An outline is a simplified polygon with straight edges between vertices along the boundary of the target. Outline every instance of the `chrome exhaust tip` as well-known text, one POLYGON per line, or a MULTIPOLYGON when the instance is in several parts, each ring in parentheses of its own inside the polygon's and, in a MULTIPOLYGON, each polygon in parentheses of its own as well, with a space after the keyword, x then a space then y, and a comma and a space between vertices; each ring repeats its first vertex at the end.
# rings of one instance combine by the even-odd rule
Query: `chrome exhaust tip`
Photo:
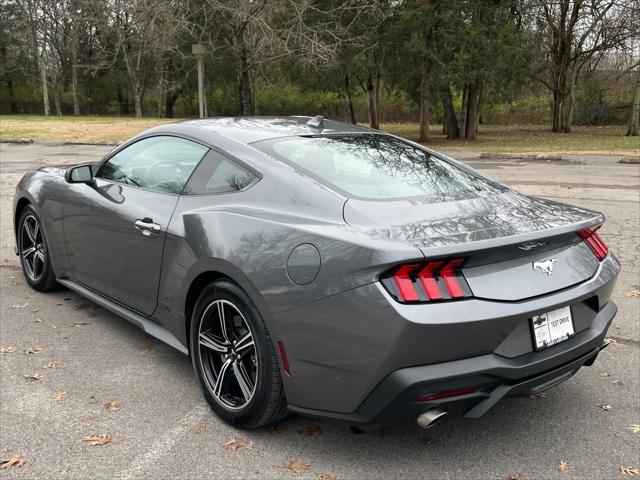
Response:
POLYGON ((427 429, 431 427, 443 419, 448 413, 444 411, 439 409, 432 409, 425 412, 418 416, 416 420, 418 425, 423 428, 427 429))

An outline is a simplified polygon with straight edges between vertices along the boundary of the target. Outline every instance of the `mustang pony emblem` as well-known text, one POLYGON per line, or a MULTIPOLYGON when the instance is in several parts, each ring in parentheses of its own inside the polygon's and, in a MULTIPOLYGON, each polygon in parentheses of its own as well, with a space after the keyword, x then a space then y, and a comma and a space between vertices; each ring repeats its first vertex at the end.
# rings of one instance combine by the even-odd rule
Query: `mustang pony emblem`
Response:
POLYGON ((544 273, 548 276, 552 274, 554 263, 559 259, 555 258, 551 258, 543 261, 535 262, 532 263, 532 267, 534 270, 538 268, 544 273))

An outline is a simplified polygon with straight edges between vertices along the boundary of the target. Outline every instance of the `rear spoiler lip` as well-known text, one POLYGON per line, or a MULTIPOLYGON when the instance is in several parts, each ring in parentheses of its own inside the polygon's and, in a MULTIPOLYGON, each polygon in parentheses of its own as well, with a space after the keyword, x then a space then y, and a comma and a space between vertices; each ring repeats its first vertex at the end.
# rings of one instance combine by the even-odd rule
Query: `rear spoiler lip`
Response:
POLYGON ((428 247, 429 246, 417 246, 422 252, 426 258, 470 253, 475 251, 495 248, 503 246, 507 246, 561 235, 578 231, 582 229, 598 226, 603 224, 605 220, 604 215, 600 213, 591 218, 558 227, 534 231, 507 236, 469 242, 457 243, 448 245, 428 247))

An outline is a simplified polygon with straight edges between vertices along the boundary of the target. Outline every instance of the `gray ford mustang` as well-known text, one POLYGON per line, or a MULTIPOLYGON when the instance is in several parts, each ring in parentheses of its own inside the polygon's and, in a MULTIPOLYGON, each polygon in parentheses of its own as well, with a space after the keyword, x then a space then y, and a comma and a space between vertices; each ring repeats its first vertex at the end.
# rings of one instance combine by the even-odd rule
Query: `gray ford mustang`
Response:
POLYGON ((64 285, 129 321, 191 357, 198 383, 212 409, 226 422, 242 428, 254 428, 281 418, 288 411, 357 423, 416 420, 424 428, 449 415, 479 418, 505 396, 541 392, 569 378, 582 366, 594 363, 617 308, 610 298, 620 265, 597 232, 605 219, 600 213, 522 194, 458 162, 421 146, 378 131, 314 117, 281 118, 227 118, 196 120, 153 128, 129 140, 96 164, 43 168, 25 175, 18 185, 14 202, 17 251, 28 284, 42 292, 64 285))

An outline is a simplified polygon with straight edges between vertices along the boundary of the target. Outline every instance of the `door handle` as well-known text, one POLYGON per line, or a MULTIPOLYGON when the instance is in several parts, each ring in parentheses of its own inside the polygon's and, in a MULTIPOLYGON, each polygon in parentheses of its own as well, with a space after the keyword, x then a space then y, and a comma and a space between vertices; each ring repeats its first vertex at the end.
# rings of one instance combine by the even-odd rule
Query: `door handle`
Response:
POLYGON ((142 232, 143 235, 148 236, 152 234, 160 234, 161 228, 159 224, 154 223, 152 219, 146 217, 143 219, 137 219, 134 223, 135 227, 142 232))

